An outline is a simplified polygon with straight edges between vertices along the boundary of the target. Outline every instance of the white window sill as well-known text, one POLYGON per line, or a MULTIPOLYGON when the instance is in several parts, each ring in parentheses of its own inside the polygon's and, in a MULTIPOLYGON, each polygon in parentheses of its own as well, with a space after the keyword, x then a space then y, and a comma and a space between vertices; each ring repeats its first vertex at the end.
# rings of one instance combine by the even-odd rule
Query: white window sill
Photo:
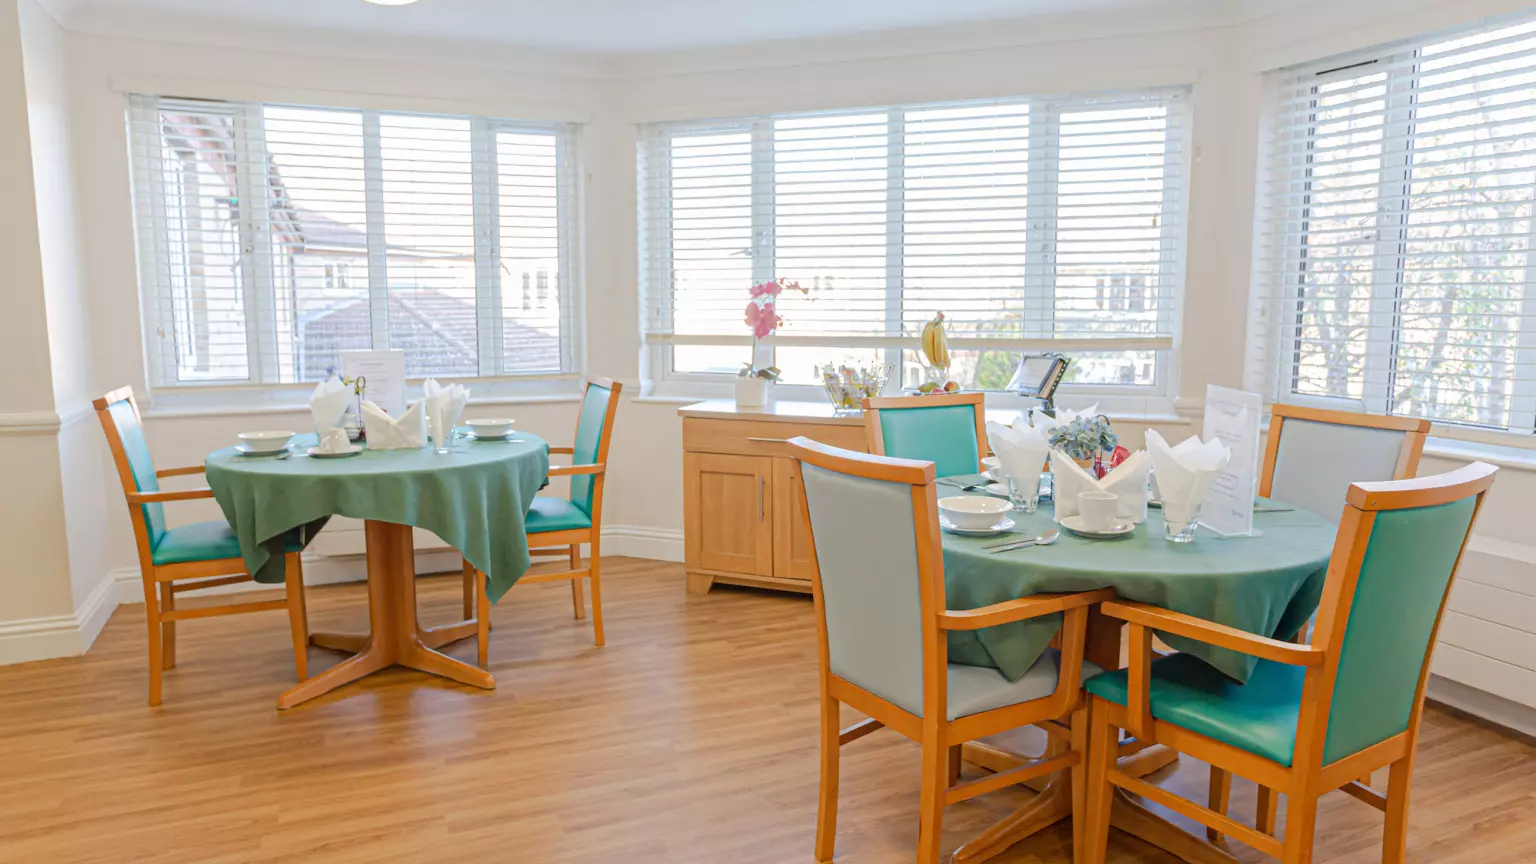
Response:
MULTIPOLYGON (((209 387, 159 388, 142 401, 141 408, 147 418, 183 418, 308 413, 308 396, 313 392, 314 384, 242 387, 209 387)), ((455 380, 469 388, 471 393, 470 406, 576 403, 582 399, 583 383, 579 376, 553 376, 545 378, 484 378, 455 380)), ((407 382, 407 399, 419 397, 423 382, 414 379, 407 382)))
MULTIPOLYGON (((1113 421, 1162 425, 1191 425, 1192 419, 1176 412, 1174 400, 1157 393, 1138 393, 1104 388, 1098 392, 1070 392, 1057 395, 1057 408, 1079 411, 1095 406, 1113 421)), ((692 404, 713 399, 733 399, 734 392, 733 379, 722 375, 726 382, 666 380, 655 383, 633 401, 637 403, 675 406, 692 404)), ((985 407, 997 420, 1011 412, 1022 412, 1039 405, 1038 401, 1007 392, 991 391, 986 394, 985 407)), ((826 394, 820 386, 779 384, 774 389, 774 398, 781 402, 827 402, 826 394)))
POLYGON ((1523 447, 1493 444, 1482 441, 1465 440, 1432 436, 1426 441, 1424 456, 1465 461, 1480 461, 1515 470, 1536 472, 1536 450, 1523 447))

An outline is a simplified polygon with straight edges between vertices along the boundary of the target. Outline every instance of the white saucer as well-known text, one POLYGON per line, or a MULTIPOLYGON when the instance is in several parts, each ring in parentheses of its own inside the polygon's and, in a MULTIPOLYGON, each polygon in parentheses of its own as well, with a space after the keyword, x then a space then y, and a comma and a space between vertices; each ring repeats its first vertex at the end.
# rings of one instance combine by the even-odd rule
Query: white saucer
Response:
POLYGON ((233 445, 233 449, 240 455, 249 457, 268 456, 278 456, 290 449, 288 446, 274 450, 271 449, 263 450, 248 448, 245 444, 241 443, 233 445))
POLYGON ((989 528, 985 529, 964 529, 956 527, 941 515, 939 521, 941 528, 947 532, 962 536, 990 537, 1004 533, 1015 527, 1016 523, 1006 516, 989 528))
POLYGON ((479 435, 471 431, 463 435, 470 440, 491 441, 505 441, 513 439, 517 432, 510 431, 502 435, 479 435))
POLYGON ((1106 530, 1088 529, 1083 524, 1081 514, 1062 518, 1059 523, 1063 528, 1076 535, 1091 539, 1111 539, 1129 534, 1134 530, 1135 524, 1128 521, 1119 523, 1112 528, 1106 530))
POLYGON ((1007 498, 1009 497, 1008 487, 1006 483, 998 482, 992 482, 978 490, 991 494, 1007 498))
POLYGON ((307 454, 314 458, 343 458, 356 455, 364 451, 362 446, 352 445, 347 450, 336 452, 323 452, 318 447, 308 449, 307 454))

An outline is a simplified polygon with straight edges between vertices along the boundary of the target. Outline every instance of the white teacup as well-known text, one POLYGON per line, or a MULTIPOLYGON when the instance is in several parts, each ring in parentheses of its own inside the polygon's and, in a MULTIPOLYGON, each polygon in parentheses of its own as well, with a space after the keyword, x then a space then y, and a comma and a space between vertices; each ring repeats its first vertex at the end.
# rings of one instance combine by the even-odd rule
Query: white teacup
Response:
POLYGON ((1113 493, 1098 491, 1087 491, 1079 494, 1078 499, 1079 512, 1084 526, 1090 530, 1110 530, 1117 522, 1117 515, 1119 496, 1113 493))
POLYGON ((347 451, 351 445, 347 432, 344 428, 336 427, 331 427, 324 430, 320 436, 318 450, 323 453, 339 453, 347 451))

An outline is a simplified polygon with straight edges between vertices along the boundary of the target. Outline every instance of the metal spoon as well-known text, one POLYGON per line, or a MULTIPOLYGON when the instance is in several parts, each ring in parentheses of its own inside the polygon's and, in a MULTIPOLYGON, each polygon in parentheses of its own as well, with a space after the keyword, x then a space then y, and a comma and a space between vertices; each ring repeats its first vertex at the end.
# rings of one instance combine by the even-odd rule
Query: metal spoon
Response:
POLYGON ((983 548, 991 549, 1023 543, 1048 545, 1055 542, 1059 537, 1059 530, 1052 528, 1037 536, 1026 538, 1016 538, 1000 543, 984 547, 983 548))
POLYGON ((1052 529, 1037 537, 1026 540, 986 547, 989 553, 993 554, 1031 547, 1052 545, 1059 539, 1060 533, 1057 529, 1052 529))

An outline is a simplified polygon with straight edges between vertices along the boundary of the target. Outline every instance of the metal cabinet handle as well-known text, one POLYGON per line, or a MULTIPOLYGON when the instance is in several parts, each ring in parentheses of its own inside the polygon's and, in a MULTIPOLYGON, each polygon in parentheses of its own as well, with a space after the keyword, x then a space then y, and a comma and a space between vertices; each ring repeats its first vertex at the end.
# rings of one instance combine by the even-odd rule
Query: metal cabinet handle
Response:
POLYGON ((758 476, 758 499, 759 521, 763 522, 765 517, 764 496, 764 477, 758 476))
POLYGON ((760 443, 787 444, 789 439, 781 438, 755 437, 748 437, 747 440, 754 443, 760 443))

